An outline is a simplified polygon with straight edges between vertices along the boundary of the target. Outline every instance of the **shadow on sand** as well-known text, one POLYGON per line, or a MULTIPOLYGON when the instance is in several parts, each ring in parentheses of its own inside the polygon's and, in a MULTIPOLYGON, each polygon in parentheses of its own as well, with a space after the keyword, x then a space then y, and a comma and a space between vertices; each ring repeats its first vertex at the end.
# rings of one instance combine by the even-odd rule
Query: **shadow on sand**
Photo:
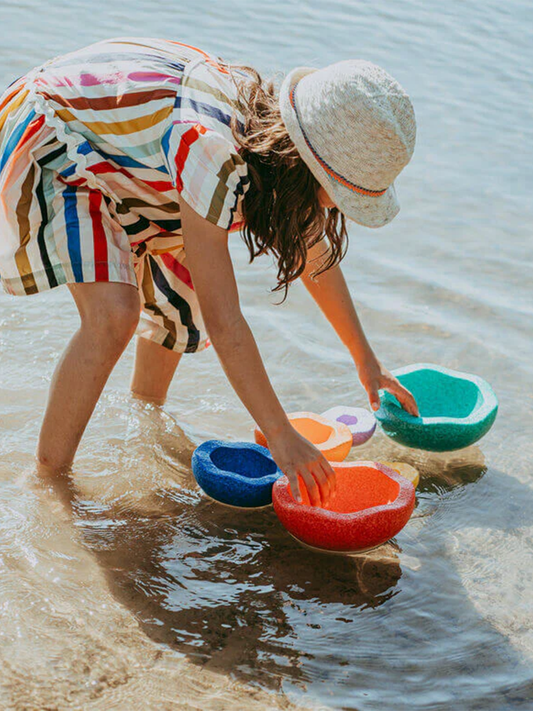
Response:
MULTIPOLYGON (((147 636, 186 655, 191 661, 275 691, 286 680, 305 689, 326 687, 327 703, 338 703, 341 708, 357 708, 346 701, 360 702, 359 692, 366 682, 376 690, 385 680, 403 690, 407 701, 412 684, 402 681, 402 675, 439 664, 424 659, 429 644, 442 644, 442 655, 452 654, 442 671, 451 687, 454 677, 480 679, 480 688, 471 701, 456 688, 451 695, 462 699, 461 709, 526 708, 533 695, 532 681, 513 682, 512 673, 523 664, 513 647, 477 612, 450 561, 441 561, 437 574, 431 571, 432 556, 423 553, 443 540, 447 532, 442 526, 432 533, 432 518, 442 502, 449 513, 468 487, 481 481, 487 472, 481 451, 475 446, 451 456, 401 450, 402 458, 418 467, 422 474, 417 507, 412 521, 401 535, 405 551, 394 540, 373 552, 355 557, 321 555, 304 549, 285 532, 271 509, 243 513, 210 502, 197 490, 190 469, 191 442, 177 426, 163 448, 166 468, 170 468, 173 485, 154 491, 131 507, 121 497, 105 505, 84 496, 76 485, 78 474, 52 479, 53 494, 63 503, 106 576, 112 595, 133 613, 147 636), (475 641, 465 639, 465 652, 461 653, 461 638, 456 639, 457 653, 448 652, 450 632, 459 619, 478 634, 475 641), (481 683, 489 674, 509 675, 509 684, 500 684, 498 694, 481 683), (438 597, 439 586, 451 587, 454 594, 447 604, 438 597), (417 637, 415 613, 426 618, 417 637), (417 600, 417 610, 401 599, 417 600)), ((527 511, 527 523, 533 524, 533 492, 502 472, 490 471, 494 502, 501 496, 520 498, 522 512, 527 511)), ((454 527, 488 525, 488 513, 481 506, 472 506, 467 518, 453 517, 454 527)), ((489 525, 509 528, 508 512, 492 512, 489 525)), ((385 445, 378 458, 399 458, 399 452, 385 445)))

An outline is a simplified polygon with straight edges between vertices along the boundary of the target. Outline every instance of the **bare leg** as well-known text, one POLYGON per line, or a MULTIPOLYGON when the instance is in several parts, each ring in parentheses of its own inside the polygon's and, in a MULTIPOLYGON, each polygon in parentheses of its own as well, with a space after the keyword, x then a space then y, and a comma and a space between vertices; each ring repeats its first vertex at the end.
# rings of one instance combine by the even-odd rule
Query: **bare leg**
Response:
POLYGON ((145 338, 139 337, 137 341, 135 363, 131 384, 132 395, 157 405, 164 404, 171 381, 181 358, 182 353, 177 353, 145 338))
POLYGON ((53 376, 37 449, 38 471, 43 474, 68 468, 71 464, 84 431, 109 376, 118 360, 134 333, 140 314, 140 303, 137 289, 130 285, 117 283, 98 282, 69 285, 81 317, 81 326, 68 345, 57 366, 53 376))

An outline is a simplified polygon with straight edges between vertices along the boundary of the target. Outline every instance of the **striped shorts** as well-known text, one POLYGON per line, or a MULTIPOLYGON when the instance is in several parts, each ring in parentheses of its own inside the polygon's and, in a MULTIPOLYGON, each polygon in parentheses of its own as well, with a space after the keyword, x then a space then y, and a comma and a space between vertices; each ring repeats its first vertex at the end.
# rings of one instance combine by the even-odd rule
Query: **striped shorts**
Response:
MULTIPOLYGON (((119 200, 114 199, 79 176, 76 165, 68 156, 67 146, 24 99, 24 86, 15 84, 0 99, 0 281, 5 292, 16 295, 36 294, 63 284, 94 282, 117 282, 137 286, 141 299, 141 318, 136 334, 177 352, 196 352, 204 349, 209 343, 184 253, 177 191, 174 202, 168 200, 157 209, 168 213, 160 226, 149 214, 142 216, 142 207, 147 205, 142 183, 132 180, 130 184, 125 183, 119 200), (128 224, 138 224, 141 216, 143 223, 154 225, 153 235, 137 243, 133 229, 128 230, 128 224)), ((89 150, 85 161, 102 160, 100 155, 92 156, 89 150)))

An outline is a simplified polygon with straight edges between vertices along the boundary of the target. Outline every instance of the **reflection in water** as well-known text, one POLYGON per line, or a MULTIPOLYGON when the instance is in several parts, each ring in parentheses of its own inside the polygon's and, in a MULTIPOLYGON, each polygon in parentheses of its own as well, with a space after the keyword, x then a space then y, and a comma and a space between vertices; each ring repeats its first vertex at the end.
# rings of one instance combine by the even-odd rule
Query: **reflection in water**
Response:
MULTIPOLYGON (((465 698, 484 699, 484 708, 501 711, 508 695, 502 680, 521 667, 518 656, 494 627, 484 621, 466 593, 478 564, 462 555, 460 576, 444 545, 474 531, 483 534, 489 521, 492 528, 506 528, 509 510, 494 511, 494 500, 520 498, 525 507, 516 512, 521 526, 533 525, 533 492, 505 474, 487 469, 479 447, 445 456, 400 449, 380 435, 360 450, 362 459, 403 459, 418 467, 422 475, 416 512, 396 541, 356 558, 313 553, 300 546, 282 529, 271 508, 254 512, 238 511, 210 502, 196 487, 189 465, 194 444, 168 413, 112 394, 96 414, 95 443, 103 426, 110 432, 98 455, 103 467, 97 472, 80 471, 44 483, 31 475, 18 484, 37 495, 34 510, 47 511, 76 533, 80 543, 95 560, 114 599, 133 615, 144 635, 163 649, 175 650, 205 670, 222 672, 236 679, 281 692, 297 689, 335 695, 334 707, 355 708, 353 704, 365 700, 365 688, 388 688, 385 684, 391 673, 404 680, 409 698, 420 704, 430 704, 432 698, 453 700, 456 690, 447 688, 447 678, 468 679, 468 694, 461 690, 462 707, 467 708, 465 698), (487 686, 487 669, 491 669, 491 685, 487 686)), ((531 694, 531 677, 524 672, 522 686, 513 686, 516 709, 531 694)))
MULTIPOLYGON (((143 456, 132 456, 147 451, 146 442, 152 435, 160 448, 159 459, 171 462, 174 475, 171 488, 151 490, 147 498, 141 496, 147 477, 138 488, 133 480, 136 471, 128 469, 117 451, 121 469, 130 485, 124 492, 116 482, 112 501, 106 504, 93 500, 76 498, 71 478, 60 477, 52 483, 59 501, 70 504, 84 543, 97 557, 114 595, 135 613, 144 631, 158 642, 168 644, 199 662, 275 688, 285 676, 302 682, 309 678, 301 659, 313 660, 315 655, 292 644, 299 636, 290 621, 294 614, 315 617, 305 609, 313 601, 316 608, 337 606, 341 623, 353 622, 358 609, 375 608, 390 598, 401 575, 396 545, 390 543, 376 551, 357 557, 318 555, 305 550, 283 531, 272 509, 253 512, 237 511, 209 501, 197 490, 190 469, 180 463, 178 456, 190 462, 191 444, 175 424, 168 429, 168 418, 156 408, 143 409, 139 404, 137 415, 131 417, 125 442, 136 470, 143 456), (167 442, 157 426, 163 421, 171 435, 167 442), (142 444, 133 442, 137 431, 143 431, 142 444)), ((321 630, 320 622, 308 621, 311 629, 321 630)))
MULTIPOLYGON (((105 542, 102 547, 97 535, 91 537, 91 547, 108 549, 98 557, 107 570, 112 569, 111 583, 118 596, 133 600, 145 631, 159 641, 174 645, 194 659, 269 685, 286 676, 297 680, 306 678, 301 658, 313 659, 313 654, 296 646, 297 633, 290 621, 294 613, 306 615, 305 607, 314 600, 317 607, 338 605, 345 619, 353 617, 363 606, 377 606, 389 598, 401 572, 392 545, 387 552, 360 559, 317 556, 302 549, 283 532, 272 511, 246 514, 222 513, 217 505, 186 501, 182 499, 176 519, 166 524, 149 521, 124 536, 124 527, 113 533, 99 532, 105 542), (124 562, 128 550, 135 550, 135 559, 124 562)), ((309 621, 318 630, 320 623, 309 621)))
MULTIPOLYGON (((138 404, 128 416, 124 441, 112 440, 113 455, 119 467, 93 476, 75 472, 72 479, 61 477, 52 484, 55 501, 64 503, 84 544, 95 556, 114 597, 134 614, 143 632, 156 642, 178 651, 205 668, 222 671, 269 689, 280 689, 284 681, 308 690, 323 679, 321 669, 328 669, 328 677, 338 682, 348 678, 355 665, 365 668, 368 674, 380 676, 386 672, 381 659, 381 640, 387 639, 388 663, 404 665, 400 647, 406 643, 423 648, 437 636, 443 646, 450 646, 449 626, 464 624, 477 632, 468 650, 487 661, 480 641, 488 642, 491 656, 499 648, 490 631, 480 632, 478 619, 465 598, 469 614, 457 616, 457 589, 434 590, 426 574, 417 579, 419 568, 429 566, 434 549, 452 504, 457 507, 457 497, 486 474, 482 453, 476 446, 450 456, 404 451, 403 457, 422 472, 418 509, 402 536, 406 536, 416 555, 405 556, 404 575, 409 575, 409 591, 396 603, 402 580, 402 550, 395 541, 356 558, 316 554, 300 546, 281 527, 271 509, 246 512, 223 507, 205 498, 195 485, 189 466, 193 444, 173 420, 160 409, 138 404), (416 595, 433 595, 425 601, 432 613, 422 612, 416 595), (155 446, 157 465, 147 462, 155 446), (421 525, 415 546, 412 531, 421 525), (376 611, 384 606, 378 622, 376 611), (431 530, 424 524, 431 517, 431 530)), ((480 666, 466 658, 464 650, 456 660, 463 670, 476 677, 480 666)), ((115 420, 124 405, 118 400, 99 416, 115 420)), ((391 443, 381 440, 374 449, 391 451, 391 443)), ((455 669, 454 655, 446 654, 446 663, 455 669)), ((469 525, 475 524, 480 513, 473 513, 469 525)))

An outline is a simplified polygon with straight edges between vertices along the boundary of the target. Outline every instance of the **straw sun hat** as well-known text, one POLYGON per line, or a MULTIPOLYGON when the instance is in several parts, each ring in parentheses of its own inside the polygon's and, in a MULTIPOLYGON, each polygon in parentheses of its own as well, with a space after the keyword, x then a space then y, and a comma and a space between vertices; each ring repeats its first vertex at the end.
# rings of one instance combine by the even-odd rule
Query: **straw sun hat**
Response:
POLYGON ((410 160, 414 149, 416 130, 414 110, 407 94, 397 81, 381 68, 366 60, 344 60, 321 69, 306 67, 295 68, 285 78, 280 89, 279 100, 282 119, 298 151, 320 184, 342 212, 357 223, 370 227, 379 227, 391 221, 400 210, 393 181, 410 160))

